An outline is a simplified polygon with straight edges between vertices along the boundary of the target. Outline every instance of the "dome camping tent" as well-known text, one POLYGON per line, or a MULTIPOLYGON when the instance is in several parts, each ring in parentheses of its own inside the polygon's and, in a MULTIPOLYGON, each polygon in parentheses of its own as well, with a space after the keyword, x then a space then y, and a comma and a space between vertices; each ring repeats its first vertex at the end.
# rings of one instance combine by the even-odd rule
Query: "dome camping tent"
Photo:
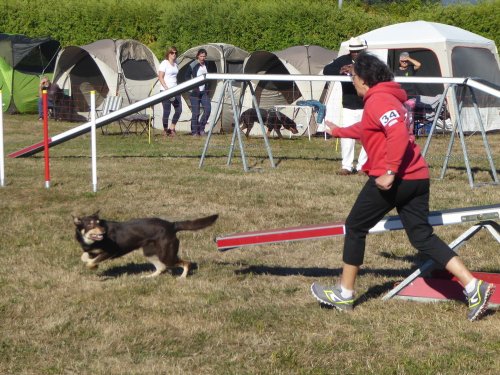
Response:
POLYGON ((81 47, 75 46, 66 47, 58 56, 54 73, 54 82, 60 90, 61 95, 59 100, 55 100, 55 110, 57 116, 70 120, 85 120, 89 117, 90 105, 90 91, 95 90, 96 94, 96 107, 99 108, 108 95, 122 97, 124 106, 150 96, 157 78, 158 59, 146 45, 134 40, 120 40, 104 39, 81 47))
MULTIPOLYGON (((494 87, 500 87, 500 75, 498 50, 493 41, 463 29, 445 24, 422 21, 415 21, 391 25, 374 30, 359 36, 359 38, 366 41, 369 50, 387 62, 392 69, 397 68, 399 54, 404 51, 410 52, 411 56, 423 63, 418 72, 419 77, 469 77, 478 78, 484 83, 488 82, 494 87)), ((500 129, 500 99, 474 90, 479 105, 479 109, 486 131, 500 129)), ((457 96, 465 94, 469 96, 464 98, 461 114, 464 131, 474 131, 479 130, 478 123, 468 92, 457 90, 457 96)), ((417 91, 424 96, 435 96, 443 93, 444 89, 443 85, 431 84, 417 84, 417 91)), ((453 119, 457 111, 452 101, 448 99, 448 108, 453 119)), ((339 54, 344 54, 348 52, 348 42, 342 42, 339 54)))
MULTIPOLYGON (((337 52, 314 45, 304 45, 302 46, 294 46, 278 52, 257 51, 252 53, 245 62, 244 73, 249 74, 320 74, 325 66, 336 58, 337 52)), ((258 81, 252 83, 256 94, 257 101, 261 109, 271 109, 277 106, 292 106, 300 100, 320 100, 323 94, 325 85, 323 82, 291 81, 274 82, 270 81, 258 81)), ((302 126, 297 135, 302 135, 308 127, 303 124, 312 119, 305 118, 305 114, 296 112, 293 108, 284 108, 281 112, 302 126)), ((245 93, 242 113, 253 106, 249 89, 245 93)), ((250 135, 261 135, 260 127, 254 125, 250 135)))
POLYGON ((3 102, 2 108, 3 112, 18 113, 28 113, 37 111, 38 95, 38 89, 41 76, 46 75, 51 79, 54 68, 56 57, 60 47, 60 43, 50 38, 32 38, 22 35, 0 34, 0 90, 2 90, 3 102))

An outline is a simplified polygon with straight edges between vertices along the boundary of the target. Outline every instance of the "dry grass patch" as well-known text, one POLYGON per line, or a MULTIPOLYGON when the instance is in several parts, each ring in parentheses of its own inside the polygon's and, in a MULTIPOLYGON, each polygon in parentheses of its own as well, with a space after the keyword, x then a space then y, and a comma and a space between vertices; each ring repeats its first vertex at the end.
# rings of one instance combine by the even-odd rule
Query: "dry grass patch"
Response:
MULTIPOLYGON (((0 238, 0 373, 5 374, 336 374, 495 374, 499 367, 500 314, 496 313, 473 325, 465 320, 466 306, 458 302, 423 304, 399 300, 384 302, 379 298, 423 260, 411 247, 402 231, 369 236, 365 264, 358 282, 359 303, 351 315, 320 308, 308 291, 312 281, 334 282, 340 273, 342 242, 339 238, 251 247, 219 253, 213 241, 215 236, 237 232, 344 220, 365 179, 359 176, 341 178, 334 175, 341 161, 334 142, 315 139, 271 140, 271 145, 278 168, 270 168, 262 139, 245 140, 251 172, 245 174, 237 152, 230 167, 226 166, 230 136, 213 136, 204 168, 197 168, 204 140, 181 135, 173 140, 156 140, 150 146, 145 137, 98 136, 98 193, 92 193, 88 136, 80 137, 51 149, 52 188, 44 189, 43 158, 6 159, 7 186, 0 191, 2 234, 0 238), (139 252, 102 264, 96 272, 84 268, 79 258, 81 251, 75 240, 71 213, 86 214, 100 209, 103 217, 117 220, 153 216, 176 220, 217 213, 221 216, 215 226, 196 233, 181 232, 181 257, 197 263, 197 269, 184 281, 167 274, 155 279, 140 278, 153 269, 139 252)), ((431 210, 499 203, 498 185, 470 189, 462 162, 456 156, 445 177, 432 183, 431 210)), ((463 259, 474 270, 500 272, 499 245, 483 230, 460 249, 463 259)), ((34 116, 5 116, 7 153, 41 140, 41 128, 34 116)), ((466 138, 477 179, 491 182, 480 136, 466 138)), ((433 140, 430 155, 433 176, 438 177, 448 138, 440 135, 433 140)), ((467 224, 435 228, 448 243, 468 228, 467 224)), ((496 166, 500 166, 500 135, 489 135, 496 166)), ((53 133, 59 133, 75 124, 53 123, 53 133)))

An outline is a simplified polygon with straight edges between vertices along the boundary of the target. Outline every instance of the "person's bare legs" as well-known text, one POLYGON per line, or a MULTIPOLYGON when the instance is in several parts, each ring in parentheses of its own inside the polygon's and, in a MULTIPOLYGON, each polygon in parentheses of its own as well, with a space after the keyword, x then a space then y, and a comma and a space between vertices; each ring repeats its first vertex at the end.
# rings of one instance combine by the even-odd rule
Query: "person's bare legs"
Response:
POLYGON ((473 276, 468 269, 467 269, 458 256, 454 256, 445 266, 445 269, 459 279, 460 283, 465 287, 469 282, 473 280, 473 276))
MULTIPOLYGON (((464 286, 468 284, 474 277, 466 267, 458 256, 454 256, 445 266, 446 270, 452 274, 459 279, 460 283, 464 286)), ((354 290, 356 278, 359 271, 359 267, 343 263, 343 269, 341 279, 341 286, 349 290, 354 290)))
POLYGON ((342 287, 349 290, 354 291, 354 287, 356 278, 359 270, 359 266, 355 266, 344 263, 343 265, 343 269, 341 277, 341 281, 340 283, 342 287))
POLYGON ((176 135, 176 126, 177 124, 172 122, 171 125, 170 129, 171 131, 171 135, 174 136, 176 135))

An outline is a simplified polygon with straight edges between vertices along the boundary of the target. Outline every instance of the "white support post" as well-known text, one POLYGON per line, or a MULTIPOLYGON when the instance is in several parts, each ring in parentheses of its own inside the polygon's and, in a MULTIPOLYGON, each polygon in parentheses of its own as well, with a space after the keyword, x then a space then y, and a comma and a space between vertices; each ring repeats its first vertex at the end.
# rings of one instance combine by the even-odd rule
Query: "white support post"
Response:
POLYGON ((96 123, 95 100, 95 91, 91 91, 90 94, 91 110, 90 115, 91 113, 91 147, 92 169, 92 184, 93 192, 96 193, 97 191, 97 176, 96 153, 96 123))

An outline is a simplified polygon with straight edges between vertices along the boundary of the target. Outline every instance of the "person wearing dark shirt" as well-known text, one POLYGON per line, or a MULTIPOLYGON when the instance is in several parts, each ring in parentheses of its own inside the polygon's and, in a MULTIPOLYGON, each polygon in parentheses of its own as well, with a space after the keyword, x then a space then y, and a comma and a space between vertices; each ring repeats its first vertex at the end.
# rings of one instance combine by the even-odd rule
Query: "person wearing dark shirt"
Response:
MULTIPOLYGON (((420 68, 422 64, 418 61, 410 57, 409 52, 401 52, 399 59, 399 65, 394 72, 394 76, 403 76, 408 77, 415 76, 415 72, 420 68)), ((408 95, 413 97, 418 95, 416 87, 414 83, 401 83, 401 87, 406 91, 408 95)))
MULTIPOLYGON (((190 99, 192 115, 191 124, 191 132, 193 136, 197 136, 204 135, 205 131, 204 130, 211 112, 211 105, 207 90, 207 84, 202 85, 194 88, 190 94, 190 99), (200 118, 200 106, 203 107, 203 113, 200 118)), ((190 64, 186 72, 185 79, 189 80, 208 73, 205 61, 207 57, 207 51, 203 48, 198 50, 195 61, 190 64)))
MULTIPOLYGON (((363 111, 363 100, 357 94, 352 82, 341 82, 342 92, 342 105, 339 126, 346 127, 360 121, 363 111)), ((331 63, 325 66, 323 73, 325 75, 351 75, 352 66, 358 55, 362 51, 366 49, 366 44, 358 38, 351 38, 349 42, 349 54, 340 56, 331 63)), ((344 138, 340 140, 341 145, 342 163, 339 175, 349 175, 355 172, 354 165, 355 140, 344 138)), ((356 169, 361 174, 362 167, 367 159, 365 150, 361 148, 358 158, 356 169)))

